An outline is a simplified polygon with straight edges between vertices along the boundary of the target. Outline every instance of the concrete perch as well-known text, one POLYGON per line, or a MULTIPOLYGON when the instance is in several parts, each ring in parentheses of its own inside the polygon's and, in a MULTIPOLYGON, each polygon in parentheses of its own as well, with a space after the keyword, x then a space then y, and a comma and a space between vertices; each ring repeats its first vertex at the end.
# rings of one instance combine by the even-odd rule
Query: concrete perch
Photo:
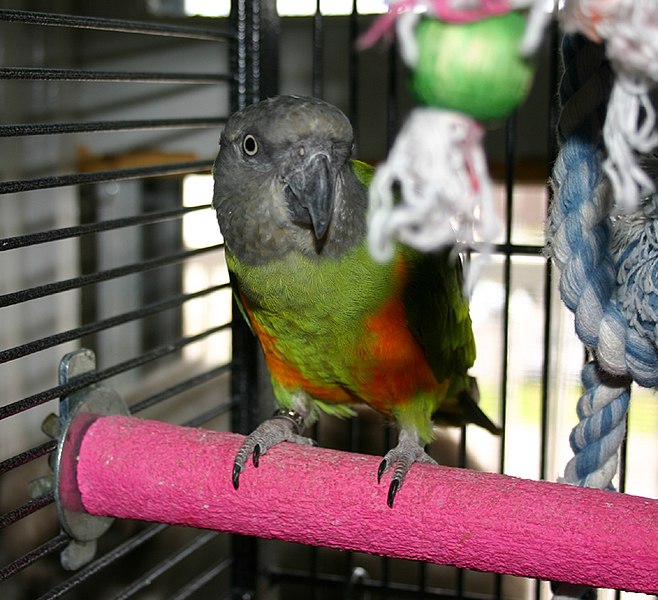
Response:
POLYGON ((494 572, 654 594, 658 593, 658 500, 559 484, 525 480, 503 475, 418 464, 412 468, 392 510, 386 505, 387 481, 377 484, 376 475, 380 457, 284 444, 271 450, 256 469, 249 463, 236 492, 230 483, 233 460, 243 437, 239 435, 177 426, 125 416, 109 416, 96 419, 87 429, 78 449, 77 480, 82 507, 93 515, 163 522, 223 531, 494 572))

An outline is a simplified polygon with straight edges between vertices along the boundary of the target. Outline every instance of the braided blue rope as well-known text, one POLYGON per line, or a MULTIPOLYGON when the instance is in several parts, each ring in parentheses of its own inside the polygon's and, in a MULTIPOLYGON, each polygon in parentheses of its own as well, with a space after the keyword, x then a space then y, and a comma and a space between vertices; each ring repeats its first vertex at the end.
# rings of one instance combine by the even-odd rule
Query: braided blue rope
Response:
MULTIPOLYGON (((571 432, 570 443, 574 456, 566 466, 563 481, 570 484, 613 490, 612 481, 617 471, 619 450, 625 435, 632 380, 646 387, 657 387, 658 377, 658 195, 654 195, 633 215, 610 217, 612 202, 610 186, 603 173, 604 150, 601 133, 613 76, 604 56, 604 48, 593 44, 578 36, 566 36, 563 45, 565 71, 560 90, 562 106, 559 128, 561 147, 553 172, 555 196, 547 226, 547 236, 554 261, 561 270, 560 291, 564 303, 574 313, 576 333, 595 357, 583 367, 581 375, 584 391, 577 404, 578 423, 571 432)), ((595 593, 584 587, 553 583, 554 598, 581 598, 595 593)))
MULTIPOLYGON (((566 69, 559 89, 562 108, 559 126, 561 148, 553 172, 555 195, 547 226, 547 236, 554 261, 561 270, 560 289, 562 300, 574 314, 576 333, 595 357, 583 367, 581 375, 584 391, 577 404, 578 423, 571 432, 570 443, 574 456, 566 466, 563 481, 570 484, 613 490, 612 481, 617 471, 619 450, 625 435, 632 380, 646 387, 658 386, 658 196, 649 199, 637 214, 611 217, 612 193, 602 167, 605 159, 602 132, 613 76, 604 55, 605 49, 579 36, 565 36, 562 49, 566 69)), ((579 598, 595 592, 584 587, 553 583, 554 598, 579 598)))
POLYGON ((575 456, 565 467, 564 481, 587 487, 613 490, 612 480, 617 470, 618 452, 625 434, 626 415, 630 399, 630 388, 626 379, 613 378, 600 369, 596 361, 590 361, 584 367, 582 373, 582 381, 585 392, 580 398, 577 405, 577 413, 580 421, 572 431, 570 437, 570 444, 575 456))
POLYGON ((655 206, 652 215, 631 218, 633 226, 613 228, 610 213, 612 202, 609 184, 604 176, 602 166, 604 155, 601 132, 605 117, 606 102, 613 75, 605 59, 603 47, 589 42, 579 36, 566 36, 563 46, 565 74, 561 83, 560 96, 563 108, 560 123, 561 148, 553 172, 556 195, 547 230, 555 261, 562 271, 560 290, 565 305, 574 312, 576 332, 585 345, 593 351, 601 367, 611 374, 631 378, 644 387, 658 386, 658 284, 658 239, 654 224, 657 216, 655 206))
POLYGON ((560 90, 562 113, 560 120, 560 134, 562 146, 553 171, 553 179, 556 193, 547 229, 553 257, 561 271, 560 290, 563 302, 574 313, 576 332, 585 345, 593 351, 596 358, 585 366, 582 373, 584 392, 577 405, 579 422, 572 432, 570 442, 574 456, 565 469, 564 482, 583 486, 612 489, 612 480, 617 470, 618 452, 625 433, 625 422, 630 394, 630 382, 625 350, 629 336, 626 321, 615 301, 617 269, 611 249, 613 236, 610 214, 611 201, 601 165, 604 159, 601 132, 605 117, 605 106, 611 83, 611 72, 605 58, 603 48, 590 43, 580 36, 566 36, 563 45, 565 68, 560 90), (601 369, 600 349, 608 357, 611 344, 617 350, 612 373, 620 377, 612 377, 601 369), (617 358, 621 347, 622 359, 617 358))

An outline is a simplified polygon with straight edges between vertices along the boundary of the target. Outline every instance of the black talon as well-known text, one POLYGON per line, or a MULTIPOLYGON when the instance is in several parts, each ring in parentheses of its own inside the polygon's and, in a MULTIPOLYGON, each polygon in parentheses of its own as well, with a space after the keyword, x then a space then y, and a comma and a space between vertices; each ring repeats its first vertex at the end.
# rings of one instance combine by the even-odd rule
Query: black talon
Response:
POLYGON ((238 490, 239 486, 239 478, 242 470, 240 466, 238 464, 234 464, 232 476, 232 480, 233 486, 235 490, 238 490))
POLYGON ((379 484, 381 481, 381 479, 386 470, 388 463, 386 459, 383 459, 379 465, 377 477, 379 484))
POLYGON ((390 508, 393 508, 393 504, 397 493, 400 487, 400 483, 401 483, 399 479, 393 478, 390 484, 389 490, 388 492, 387 503, 390 508))
POLYGON ((305 445, 311 444, 311 440, 296 433, 296 428, 301 428, 303 424, 303 418, 293 411, 281 409, 276 412, 274 417, 260 424, 243 442, 235 457, 234 462, 232 479, 234 487, 237 491, 239 484, 239 478, 242 472, 249 468, 249 463, 252 462, 254 467, 259 467, 260 460, 269 449, 285 441, 305 445))

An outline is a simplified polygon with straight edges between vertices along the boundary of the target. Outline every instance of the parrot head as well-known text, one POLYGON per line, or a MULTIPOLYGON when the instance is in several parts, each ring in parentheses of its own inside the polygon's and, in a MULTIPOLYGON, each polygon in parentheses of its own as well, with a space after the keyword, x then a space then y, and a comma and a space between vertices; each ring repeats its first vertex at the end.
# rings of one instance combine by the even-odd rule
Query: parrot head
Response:
POLYGON ((220 150, 214 166, 215 185, 213 202, 226 243, 241 260, 261 262, 292 250, 312 255, 338 254, 362 237, 365 226, 366 192, 352 172, 350 161, 353 144, 353 132, 349 120, 339 109, 319 99, 295 96, 278 96, 247 107, 231 116, 221 135, 220 150))

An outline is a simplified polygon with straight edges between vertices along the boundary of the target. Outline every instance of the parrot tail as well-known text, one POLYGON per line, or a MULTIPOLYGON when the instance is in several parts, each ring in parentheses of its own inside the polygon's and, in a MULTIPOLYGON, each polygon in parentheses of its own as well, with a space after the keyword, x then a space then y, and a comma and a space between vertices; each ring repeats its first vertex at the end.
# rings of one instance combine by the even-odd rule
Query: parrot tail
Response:
POLYGON ((455 426, 459 426, 470 423, 477 425, 485 429, 494 435, 502 435, 502 429, 498 426, 483 412, 479 406, 480 395, 476 379, 469 376, 470 390, 462 389, 456 396, 456 403, 445 403, 433 413, 432 420, 440 424, 445 424, 455 426))

